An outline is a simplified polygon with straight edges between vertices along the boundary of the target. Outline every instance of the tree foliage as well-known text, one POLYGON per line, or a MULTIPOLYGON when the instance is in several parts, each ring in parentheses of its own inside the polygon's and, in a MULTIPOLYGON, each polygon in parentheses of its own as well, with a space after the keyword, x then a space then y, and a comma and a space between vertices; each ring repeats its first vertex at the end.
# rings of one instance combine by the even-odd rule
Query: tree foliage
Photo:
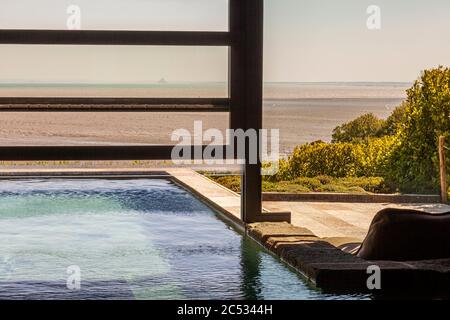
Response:
POLYGON ((398 132, 401 127, 402 123, 403 123, 407 105, 405 104, 407 103, 402 103, 401 105, 394 109, 392 113, 387 119, 384 124, 383 128, 381 130, 379 135, 381 136, 390 135, 394 135, 398 132))
POLYGON ((439 67, 431 70, 424 71, 421 76, 407 92, 403 120, 396 135, 398 142, 392 153, 388 173, 390 178, 397 183, 406 191, 425 191, 436 190, 439 185, 439 177, 438 140, 439 136, 446 136, 450 141, 450 68, 439 67))
POLYGON ((365 114, 355 119, 333 129, 332 143, 341 142, 362 142, 375 137, 381 137, 396 134, 400 128, 406 111, 406 103, 403 103, 394 110, 391 115, 385 120, 379 118, 372 113, 365 114))
POLYGON ((384 120, 379 118, 372 113, 368 113, 361 116, 353 120, 335 128, 333 131, 332 142, 359 142, 375 137, 380 137, 385 124, 384 120))
MULTIPOLYGON (((387 120, 383 120, 370 113, 337 127, 333 132, 333 143, 326 143, 321 141, 299 146, 287 160, 281 161, 279 173, 270 179, 274 181, 294 180, 303 177, 313 177, 325 175, 335 178, 348 177, 363 177, 382 176, 391 189, 398 189, 405 192, 425 192, 436 191, 439 186, 439 171, 438 140, 439 136, 445 136, 450 143, 450 68, 439 67, 423 72, 420 77, 407 92, 407 99, 403 104, 396 108, 387 120)), ((450 156, 446 166, 450 167, 450 156)))

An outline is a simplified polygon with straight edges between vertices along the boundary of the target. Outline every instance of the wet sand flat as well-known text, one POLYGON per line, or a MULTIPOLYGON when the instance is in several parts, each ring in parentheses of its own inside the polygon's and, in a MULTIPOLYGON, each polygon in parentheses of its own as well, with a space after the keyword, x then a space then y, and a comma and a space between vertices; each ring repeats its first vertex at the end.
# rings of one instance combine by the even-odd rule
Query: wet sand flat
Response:
MULTIPOLYGON (((127 113, 77 112, 73 113, 61 112, 42 113, 34 112, 21 113, 17 112, 5 112, 0 114, 0 145, 73 145, 118 144, 164 144, 171 143, 171 134, 173 130, 183 128, 193 132, 194 121, 203 120, 203 129, 217 128, 223 131, 228 127, 228 115, 224 113, 148 113, 131 112, 127 113)), ((288 151, 297 145, 318 140, 329 141, 333 128, 364 113, 372 112, 381 117, 386 118, 391 112, 393 108, 401 103, 401 99, 312 99, 290 100, 266 100, 264 110, 264 127, 270 129, 280 129, 281 151, 288 151)))
MULTIPOLYGON (((68 113, 64 112, 39 113, 35 112, 0 112, 0 145, 106 145, 129 144, 172 144, 171 135, 174 130, 184 128, 192 132, 195 120, 203 120, 203 130, 214 128, 224 131, 228 126, 228 113, 157 113, 125 112, 121 113, 83 112, 68 113)), ((384 119, 404 100, 407 84, 341 84, 266 84, 264 95, 264 128, 280 130, 280 148, 282 153, 287 153, 297 145, 318 140, 330 141, 333 128, 362 114, 371 112, 384 119)), ((226 88, 223 84, 195 85, 172 85, 131 88, 83 87, 78 86, 57 88, 42 86, 0 86, 0 96, 92 96, 107 97, 115 96, 150 97, 154 96, 163 97, 226 97, 226 88)))

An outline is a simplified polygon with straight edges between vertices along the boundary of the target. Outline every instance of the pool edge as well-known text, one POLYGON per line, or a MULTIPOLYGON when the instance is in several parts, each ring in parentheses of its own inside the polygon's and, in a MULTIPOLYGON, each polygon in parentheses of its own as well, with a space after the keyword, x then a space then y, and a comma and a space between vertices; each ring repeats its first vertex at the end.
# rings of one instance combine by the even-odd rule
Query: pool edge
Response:
POLYGON ((380 268, 383 281, 382 293, 386 291, 411 291, 437 289, 449 290, 450 286, 450 259, 436 261, 404 262, 378 261, 366 261, 348 253, 342 251, 315 235, 307 229, 294 226, 284 222, 265 222, 246 224, 240 219, 240 199, 238 195, 192 170, 179 168, 162 170, 153 169, 114 169, 26 170, 0 170, 0 178, 7 179, 56 178, 111 178, 132 179, 139 178, 146 179, 151 178, 168 179, 179 185, 216 212, 223 218, 292 268, 312 284, 326 292, 368 293, 376 293, 367 288, 367 281, 370 276, 367 271, 369 267, 374 265, 380 268))

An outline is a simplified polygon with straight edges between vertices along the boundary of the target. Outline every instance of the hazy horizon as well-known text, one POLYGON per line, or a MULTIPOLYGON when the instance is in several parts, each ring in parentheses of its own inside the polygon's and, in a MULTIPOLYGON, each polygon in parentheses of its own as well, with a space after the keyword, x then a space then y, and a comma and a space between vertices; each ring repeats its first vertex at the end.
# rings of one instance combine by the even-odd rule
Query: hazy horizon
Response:
MULTIPOLYGON (((166 85, 189 84, 197 85, 206 84, 221 84, 226 85, 229 83, 226 81, 178 81, 172 82, 162 77, 159 81, 147 82, 108 82, 110 83, 102 82, 42 82, 38 81, 30 82, 24 82, 18 79, 17 82, 11 81, 6 81, 0 80, 0 85, 33 85, 37 84, 48 85, 140 85, 144 86, 149 85, 159 85, 163 86, 166 85), (158 82, 162 79, 168 82, 162 83, 158 82)), ((358 85, 371 84, 382 84, 405 85, 410 85, 414 82, 392 81, 306 81, 264 81, 264 84, 287 84, 285 85, 294 84, 351 84, 358 85)))

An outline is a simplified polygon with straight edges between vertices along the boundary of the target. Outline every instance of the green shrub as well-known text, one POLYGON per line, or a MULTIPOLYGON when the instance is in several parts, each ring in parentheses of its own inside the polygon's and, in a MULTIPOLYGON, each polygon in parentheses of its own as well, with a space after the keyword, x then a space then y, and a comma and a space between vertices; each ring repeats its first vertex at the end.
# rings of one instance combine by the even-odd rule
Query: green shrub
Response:
POLYGON ((394 110, 391 115, 387 118, 383 127, 380 132, 381 137, 382 136, 389 135, 395 135, 401 128, 402 123, 403 123, 406 111, 407 106, 406 103, 402 103, 401 105, 394 109, 394 110))
POLYGON ((262 187, 264 192, 279 192, 294 193, 298 193, 311 192, 311 190, 307 186, 290 182, 282 181, 284 182, 276 182, 276 183, 268 181, 263 181, 262 187))
POLYGON ((303 145, 296 148, 291 156, 286 160, 281 161, 279 173, 270 178, 273 181, 284 181, 293 180, 299 177, 313 177, 328 176, 336 178, 343 177, 377 176, 384 172, 387 165, 388 158, 395 142, 395 137, 386 136, 381 138, 371 139, 363 143, 331 143, 319 142, 303 145))
MULTIPOLYGON (((439 67, 435 69, 424 71, 421 76, 407 92, 407 99, 405 105, 405 112, 402 123, 397 134, 398 142, 391 154, 387 168, 387 177, 404 191, 422 192, 437 191, 439 187, 439 161, 437 152, 438 136, 446 136, 450 142, 450 68, 439 67)), ((450 166, 450 160, 446 166, 450 166)))
MULTIPOLYGON (((437 152, 438 136, 445 136, 450 142, 450 68, 439 67, 438 68, 424 71, 421 76, 407 92, 407 100, 393 112, 385 122, 372 114, 367 114, 336 128, 333 133, 333 144, 320 141, 298 146, 289 158, 280 162, 279 172, 273 176, 265 178, 265 187, 272 189, 298 189, 314 191, 348 192, 364 190, 368 192, 388 192, 392 191, 421 192, 437 191, 439 187, 439 161, 437 152)), ((222 181, 235 191, 239 184, 233 180, 222 181)), ((446 165, 450 168, 450 156, 446 165)))
POLYGON ((359 187, 346 187, 342 185, 336 184, 325 184, 327 185, 323 185, 318 191, 323 192, 343 193, 365 193, 365 190, 359 187))
POLYGON ((295 179, 291 182, 294 184, 301 185, 308 189, 308 190, 315 191, 319 189, 322 185, 322 183, 319 179, 315 178, 304 177, 300 177, 295 179))
MULTIPOLYGON (((292 193, 315 192, 328 192, 351 193, 356 193, 371 192, 375 193, 380 192, 388 192, 390 191, 386 186, 383 178, 377 177, 372 177, 334 178, 327 176, 319 176, 314 178, 300 177, 292 181, 278 181, 276 182, 270 181, 265 178, 263 180, 262 188, 264 192, 285 192, 292 193)), ((220 184, 236 192, 240 192, 240 176, 223 176, 209 175, 207 174, 208 177, 220 184)))
POLYGON ((333 142, 359 142, 364 141, 370 138, 379 137, 386 122, 372 113, 368 113, 361 116, 349 122, 335 128, 332 136, 333 142))
POLYGON ((356 187, 372 193, 388 193, 393 191, 385 182, 384 178, 380 177, 348 177, 346 178, 337 179, 339 184, 349 188, 356 187))
POLYGON ((321 184, 330 184, 333 180, 333 178, 329 176, 325 175, 320 175, 316 177, 315 178, 319 180, 321 184))
POLYGON ((240 180, 240 176, 234 176, 229 175, 225 176, 207 176, 211 179, 218 183, 235 192, 239 193, 240 191, 240 185, 241 181, 240 180))

